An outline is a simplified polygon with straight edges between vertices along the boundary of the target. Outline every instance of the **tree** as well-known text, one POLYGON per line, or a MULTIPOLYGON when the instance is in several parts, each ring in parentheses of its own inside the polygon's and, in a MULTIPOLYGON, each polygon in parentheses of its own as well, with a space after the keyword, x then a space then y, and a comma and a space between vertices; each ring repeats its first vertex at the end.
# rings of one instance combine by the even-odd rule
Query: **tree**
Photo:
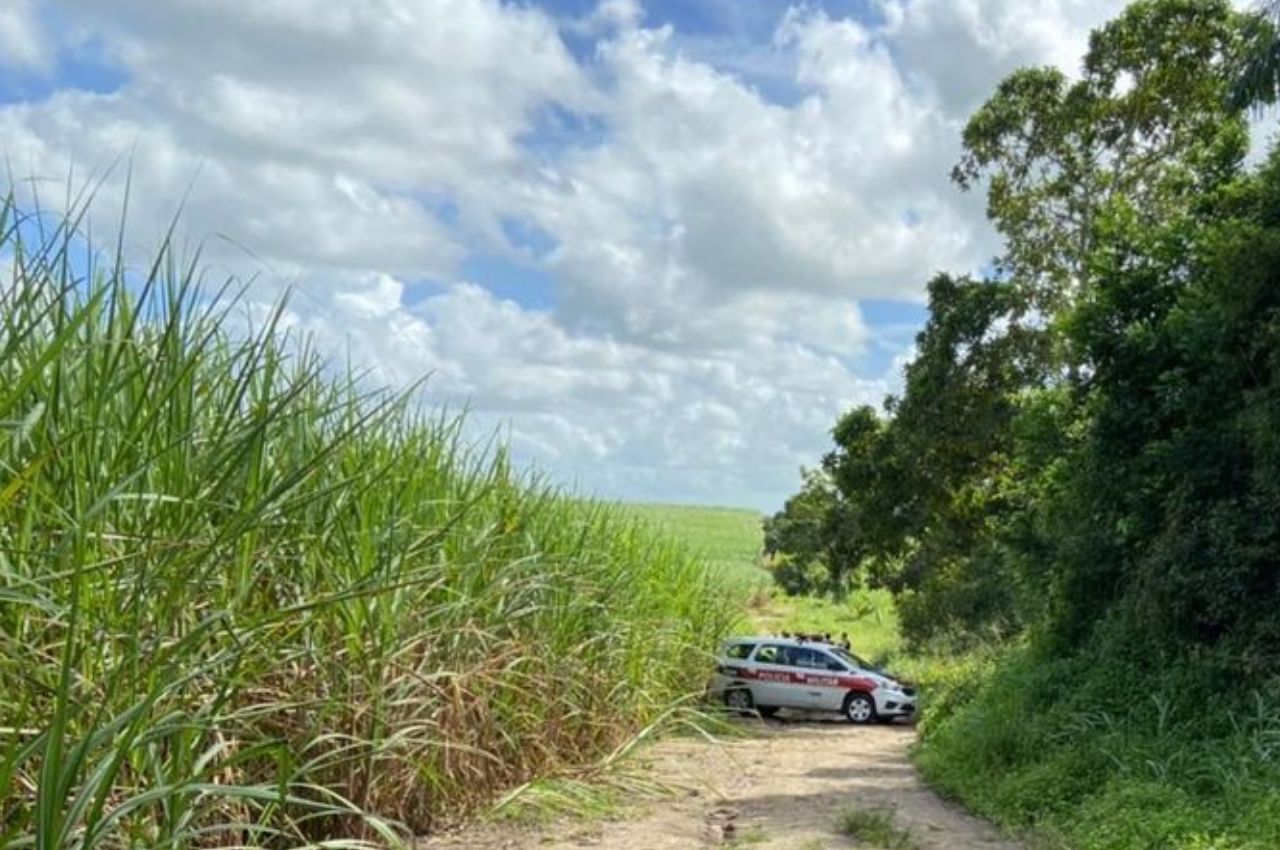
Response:
POLYGON ((1237 65, 1228 103, 1234 108, 1243 110, 1265 105, 1274 105, 1280 97, 1280 0, 1272 0, 1262 5, 1250 21, 1246 33, 1246 41, 1237 65))
POLYGON ((878 563, 870 565, 878 583, 884 579, 879 567, 899 550, 911 527, 909 501, 915 493, 897 465, 893 448, 892 423, 873 408, 865 405, 846 412, 837 422, 831 433, 836 447, 823 458, 823 466, 830 476, 838 497, 828 521, 827 529, 833 574, 839 580, 870 558, 878 563))
POLYGON ((1123 198, 1149 222, 1173 216, 1233 174, 1247 147, 1247 127, 1226 96, 1245 30, 1245 20, 1231 10, 1228 0, 1139 0, 1115 20, 1093 33, 1080 80, 1074 83, 1054 67, 1018 70, 1000 84, 994 96, 973 116, 964 131, 964 154, 952 177, 966 190, 987 179, 988 215, 1007 242, 999 269, 1023 288, 1026 299, 1017 312, 1053 313, 1069 302, 1083 280, 1083 264, 1093 251, 1096 215, 1116 198, 1123 198))
POLYGON ((1050 336, 1043 328, 1009 321, 1021 299, 1018 288, 1007 281, 976 280, 939 275, 929 286, 930 319, 917 339, 917 356, 906 369, 904 395, 892 403, 895 450, 913 488, 911 546, 902 547, 896 586, 899 591, 911 591, 910 603, 901 606, 904 624, 915 638, 1007 626, 1018 621, 1014 581, 1000 547, 1000 534, 1016 505, 1007 494, 1014 449, 1013 423, 1025 392, 1044 385, 1050 373, 1050 336))
POLYGON ((1044 382, 1046 336, 1034 329, 1006 326, 1005 320, 1018 296, 1011 283, 939 276, 929 284, 930 319, 917 340, 918 355, 907 368, 904 395, 887 401, 888 417, 865 405, 843 414, 832 432, 835 447, 822 461, 834 489, 820 533, 831 581, 838 586, 853 576, 893 590, 904 602, 904 622, 913 639, 927 639, 939 633, 983 629, 995 623, 1016 621, 1010 582, 1004 580, 993 534, 1006 507, 1002 494, 1012 443, 1011 421, 1017 412, 1019 393, 1044 382))
MULTIPOLYGON (((1263 203, 1240 183, 1248 138, 1243 114, 1227 99, 1255 24, 1221 0, 1140 0, 1093 35, 1078 82, 1053 69, 1023 69, 1007 78, 964 130, 965 153, 953 176, 965 188, 988 180, 988 212, 1007 243, 991 281, 939 275, 929 285, 929 316, 899 398, 888 400, 885 415, 864 407, 843 415, 833 430, 835 448, 822 461, 834 488, 820 536, 832 581, 856 573, 895 591, 908 639, 1016 628, 1032 618, 1046 618, 1073 641, 1126 605, 1156 623, 1163 611, 1181 625, 1160 632, 1200 640, 1244 624, 1219 605, 1247 591, 1271 599, 1264 568, 1275 550, 1254 510, 1275 505, 1274 478, 1254 459, 1277 455, 1265 440, 1241 441, 1240 436, 1280 425, 1269 396, 1241 413, 1249 373, 1270 380, 1264 355, 1249 339, 1280 345, 1273 328, 1232 312, 1216 337, 1211 324, 1182 322, 1199 339, 1236 347, 1225 357, 1174 333, 1173 318, 1215 304, 1221 317, 1228 274, 1209 289, 1203 254, 1222 220, 1242 221, 1241 232, 1256 233, 1247 205, 1263 203), (1244 372, 1230 365, 1243 347, 1253 351, 1244 372), (1214 552, 1212 581, 1196 558, 1214 552), (1232 488, 1252 501, 1242 507, 1230 499, 1232 488), (1220 453, 1200 461, 1197 449, 1220 453)), ((1266 275, 1239 252, 1237 280, 1254 281, 1245 302, 1265 307, 1266 275)))
POLYGON ((803 484, 799 492, 787 500, 783 509, 764 521, 764 553, 771 559, 770 568, 776 583, 792 596, 821 592, 831 585, 831 576, 828 566, 828 553, 830 542, 828 527, 837 496, 829 477, 823 470, 801 470, 803 484))
POLYGON ((1199 217, 1148 224, 1122 209, 1109 214, 1100 228, 1100 249, 1091 265, 1091 291, 1067 323, 1074 342, 1094 366, 1088 388, 1088 417, 1062 489, 1042 509, 1057 518, 1053 560, 1060 603, 1054 626, 1062 639, 1075 644, 1090 634, 1100 621, 1118 620, 1125 638, 1165 647, 1228 644, 1242 672, 1263 673, 1280 669, 1280 439, 1280 233, 1280 154, 1273 152, 1271 162, 1257 177, 1241 180, 1203 201, 1199 217))

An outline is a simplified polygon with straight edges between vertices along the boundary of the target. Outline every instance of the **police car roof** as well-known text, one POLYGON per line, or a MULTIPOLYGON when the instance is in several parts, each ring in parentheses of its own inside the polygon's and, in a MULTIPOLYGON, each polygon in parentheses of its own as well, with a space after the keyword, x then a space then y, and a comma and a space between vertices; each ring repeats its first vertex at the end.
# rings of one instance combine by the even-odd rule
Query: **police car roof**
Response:
POLYGON ((832 643, 821 640, 800 639, 787 637, 765 636, 752 636, 734 637, 727 640, 725 644, 750 644, 766 642, 774 645, 795 646, 813 646, 832 647, 832 643))

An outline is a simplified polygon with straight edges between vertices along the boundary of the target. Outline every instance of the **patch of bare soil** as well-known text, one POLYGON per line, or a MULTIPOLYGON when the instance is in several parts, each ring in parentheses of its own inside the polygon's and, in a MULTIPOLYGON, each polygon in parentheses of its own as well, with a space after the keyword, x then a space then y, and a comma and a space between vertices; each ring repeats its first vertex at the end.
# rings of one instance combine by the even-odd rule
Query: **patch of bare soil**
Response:
POLYGON ((907 755, 915 734, 912 726, 854 726, 838 721, 784 718, 766 723, 752 722, 746 737, 714 743, 690 739, 664 740, 646 752, 656 779, 678 789, 675 796, 642 802, 629 818, 586 824, 567 822, 536 831, 485 827, 425 840, 421 850, 577 850, 588 847, 609 850, 699 850, 703 848, 758 848, 762 850, 832 850, 865 846, 837 832, 837 815, 846 806, 891 811, 895 827, 908 830, 920 850, 1018 850, 1021 846, 1002 837, 993 827, 958 810, 922 785, 907 755))

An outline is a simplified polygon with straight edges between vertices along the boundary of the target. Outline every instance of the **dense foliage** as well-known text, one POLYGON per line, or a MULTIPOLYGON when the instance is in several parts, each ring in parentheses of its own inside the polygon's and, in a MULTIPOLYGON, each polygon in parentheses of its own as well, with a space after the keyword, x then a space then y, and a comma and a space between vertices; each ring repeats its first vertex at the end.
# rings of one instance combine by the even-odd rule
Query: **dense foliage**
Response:
POLYGON ((1232 639, 1266 657, 1276 624, 1260 603, 1274 598, 1274 430, 1271 250, 1267 199, 1272 169, 1251 176, 1243 165, 1249 139, 1241 112, 1230 103, 1236 72, 1254 26, 1223 2, 1141 1, 1093 35, 1081 79, 1072 83, 1058 70, 1023 69, 1006 80, 966 127, 964 158, 955 173, 962 186, 985 180, 991 218, 1008 240, 996 277, 984 281, 941 275, 929 284, 929 316, 899 397, 888 399, 884 414, 867 407, 848 412, 833 429, 835 448, 823 461, 824 488, 815 476, 771 523, 770 550, 822 564, 829 584, 861 579, 896 591, 911 639, 1013 632, 1039 622, 1070 641, 1087 636, 1099 621, 1127 612, 1150 633, 1191 644, 1232 639))
POLYGON ((918 762, 928 780, 943 792, 961 798, 969 808, 1014 831, 1034 830, 1031 846, 1064 850, 1266 850, 1280 846, 1280 690, 1248 690, 1230 671, 1230 658, 1212 655, 1189 659, 1151 647, 1128 647, 1104 639, 1081 653, 1061 654, 1025 647, 994 659, 976 654, 930 667, 928 708, 924 716, 918 762))
POLYGON ((704 683, 706 654, 735 614, 715 572, 616 509, 572 499, 512 470, 502 451, 468 451, 455 422, 436 419, 412 399, 362 391, 281 331, 280 313, 263 317, 224 294, 197 290, 198 264, 180 265, 168 249, 147 271, 130 273, 122 260, 100 263, 67 222, 22 218, 10 202, 0 208, 0 479, 0 846, 38 848, 264 846, 380 846, 462 814, 537 776, 591 766, 704 683))
POLYGON ((1240 179, 1209 204, 1214 215, 1192 226, 1128 232, 1118 223, 1114 250, 1098 264, 1094 292, 1075 314, 1070 331, 1096 363, 1084 412, 1050 411, 1044 419, 1068 424, 1061 448, 1045 463, 1029 520, 1047 558, 1032 565, 1052 605, 1024 646, 1010 651, 995 667, 936 682, 920 759, 928 777, 984 813, 1012 827, 1034 827, 1073 848, 1268 848, 1280 845, 1280 422, 1280 154, 1257 175, 1240 179))
MULTIPOLYGON (((1004 81, 965 129, 965 156, 954 174, 962 186, 986 186, 989 215, 1008 245, 989 281, 940 276, 929 286, 930 314, 899 398, 846 414, 833 429, 835 447, 822 464, 833 485, 822 507, 804 503, 827 583, 868 582, 894 591, 906 637, 918 647, 1005 646, 997 657, 935 682, 921 760, 932 779, 1006 825, 1038 827, 1071 848, 1280 847, 1280 779, 1274 767, 1280 733, 1280 149, 1253 168, 1246 166, 1248 109, 1274 100, 1279 39, 1267 17, 1238 15, 1225 0, 1142 0, 1093 35, 1079 81, 1045 69, 1023 69, 1004 81)), ((772 525, 787 525, 791 503, 772 525)))

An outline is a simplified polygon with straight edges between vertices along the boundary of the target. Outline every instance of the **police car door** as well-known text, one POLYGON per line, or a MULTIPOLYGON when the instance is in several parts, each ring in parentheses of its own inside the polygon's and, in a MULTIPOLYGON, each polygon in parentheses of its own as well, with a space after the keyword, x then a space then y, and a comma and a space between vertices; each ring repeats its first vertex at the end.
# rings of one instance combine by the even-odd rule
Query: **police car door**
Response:
POLYGON ((841 709, 846 690, 843 681, 847 674, 845 666, 827 653, 815 647, 797 647, 792 650, 791 659, 797 668, 796 672, 803 682, 802 691, 805 701, 805 707, 816 710, 837 711, 841 709))
POLYGON ((802 708, 808 707, 808 700, 803 689, 797 682, 798 678, 795 674, 799 671, 789 664, 791 654, 795 652, 795 648, 763 643, 756 651, 752 659, 750 677, 754 680, 752 690, 756 704, 760 706, 802 708))

